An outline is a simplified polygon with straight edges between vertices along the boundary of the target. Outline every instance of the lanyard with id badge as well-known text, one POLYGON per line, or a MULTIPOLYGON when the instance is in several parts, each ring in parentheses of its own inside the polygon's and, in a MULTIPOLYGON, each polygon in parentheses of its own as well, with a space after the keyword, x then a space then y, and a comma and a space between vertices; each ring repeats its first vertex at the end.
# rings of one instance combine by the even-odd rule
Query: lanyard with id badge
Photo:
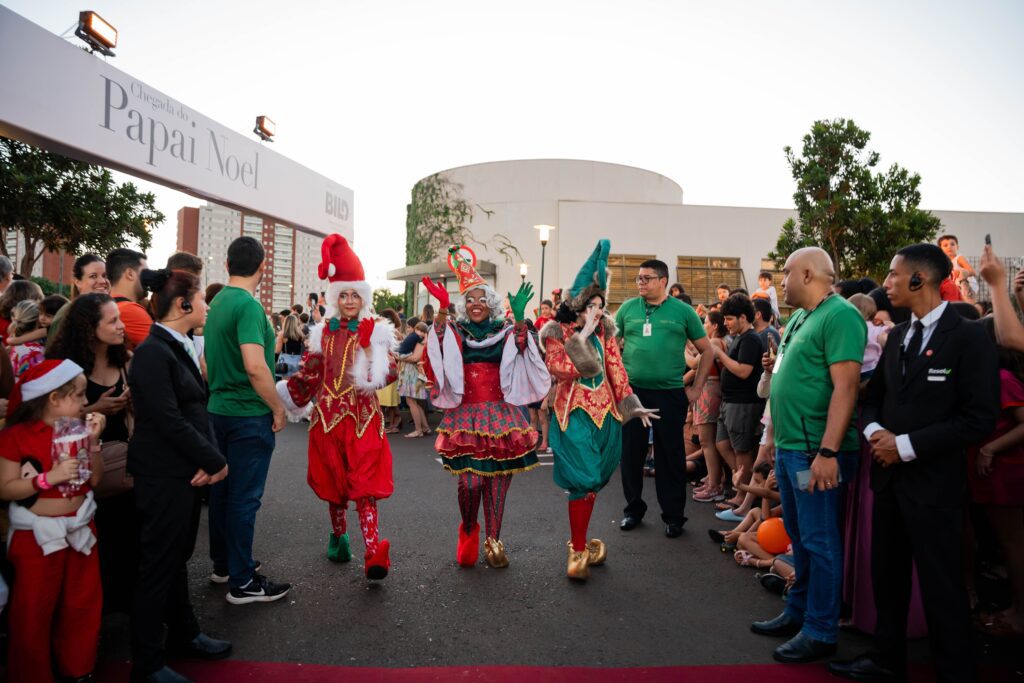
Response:
POLYGON ((651 322, 651 316, 654 311, 660 308, 660 305, 651 307, 645 301, 644 305, 645 311, 645 321, 642 328, 642 335, 645 337, 651 337, 652 335, 653 326, 651 322))

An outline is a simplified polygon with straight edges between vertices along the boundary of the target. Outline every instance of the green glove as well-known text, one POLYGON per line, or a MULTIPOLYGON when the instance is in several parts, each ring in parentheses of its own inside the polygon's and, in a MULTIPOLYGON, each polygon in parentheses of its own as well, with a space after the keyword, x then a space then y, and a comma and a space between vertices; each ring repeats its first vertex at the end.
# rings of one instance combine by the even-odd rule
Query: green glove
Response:
POLYGON ((525 311, 528 303, 534 296, 532 285, 531 283, 523 283, 515 295, 508 293, 511 308, 515 320, 517 323, 525 321, 525 311))

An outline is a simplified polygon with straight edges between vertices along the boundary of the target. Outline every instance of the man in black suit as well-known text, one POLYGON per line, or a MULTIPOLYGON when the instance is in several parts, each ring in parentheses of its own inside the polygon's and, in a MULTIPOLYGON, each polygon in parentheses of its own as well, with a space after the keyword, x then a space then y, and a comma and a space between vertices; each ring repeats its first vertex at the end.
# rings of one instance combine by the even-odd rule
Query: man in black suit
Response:
POLYGON ((872 541, 872 575, 877 618, 875 638, 878 650, 850 661, 832 662, 828 668, 831 673, 859 680, 888 680, 906 676, 906 625, 911 593, 912 560, 917 567, 937 680, 964 682, 976 680, 966 592, 961 573, 963 503, 966 495, 966 447, 992 434, 999 409, 997 354, 992 342, 980 325, 965 320, 940 297, 939 286, 950 274, 951 263, 937 246, 920 243, 900 250, 892 261, 884 286, 892 305, 911 309, 911 320, 892 329, 864 401, 865 433, 872 447, 871 487, 874 493, 872 541))

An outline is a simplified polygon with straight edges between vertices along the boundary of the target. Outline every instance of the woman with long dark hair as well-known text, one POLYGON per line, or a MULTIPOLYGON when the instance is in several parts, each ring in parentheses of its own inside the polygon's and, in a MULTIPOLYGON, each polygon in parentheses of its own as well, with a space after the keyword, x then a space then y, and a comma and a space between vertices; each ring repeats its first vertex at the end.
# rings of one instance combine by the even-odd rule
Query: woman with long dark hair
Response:
POLYGON ((230 654, 231 643, 210 638, 201 632, 189 599, 187 563, 194 549, 201 512, 200 489, 227 476, 227 461, 218 449, 206 407, 207 388, 200 369, 199 355, 187 333, 205 324, 208 307, 197 277, 182 270, 142 271, 141 284, 152 294, 150 305, 156 321, 147 339, 136 349, 129 377, 137 421, 128 452, 128 468, 135 478, 135 509, 140 525, 140 558, 132 614, 133 680, 181 680, 165 665, 163 625, 167 621, 166 646, 180 648, 188 655, 206 659, 219 659, 230 654))
MULTIPOLYGON (((100 436, 102 441, 128 441, 130 434, 128 422, 129 396, 126 379, 128 352, 124 344, 124 326, 121 321, 117 305, 109 295, 102 293, 90 293, 78 297, 64 308, 65 318, 60 330, 47 348, 46 356, 50 359, 70 360, 82 367, 87 381, 85 414, 96 412, 106 415, 106 426, 100 436)), ((133 512, 133 497, 130 491, 97 500, 96 523, 104 597, 104 612, 129 612, 131 589, 138 557, 137 526, 133 512)))
MULTIPOLYGON (((93 253, 87 253, 77 258, 73 265, 72 274, 71 301, 86 294, 95 293, 110 295, 110 283, 106 274, 106 267, 104 259, 93 253)), ((67 304, 56 313, 48 329, 47 346, 53 341, 69 309, 70 304, 67 304)))

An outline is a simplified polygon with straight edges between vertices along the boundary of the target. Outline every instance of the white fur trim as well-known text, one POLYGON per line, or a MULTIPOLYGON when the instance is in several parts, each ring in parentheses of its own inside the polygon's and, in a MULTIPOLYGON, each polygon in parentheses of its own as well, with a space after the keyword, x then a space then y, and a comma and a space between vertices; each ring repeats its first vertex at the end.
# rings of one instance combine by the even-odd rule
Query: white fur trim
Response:
POLYGON ((359 320, 373 316, 372 303, 372 289, 367 281, 339 281, 337 282, 330 282, 325 293, 326 299, 324 303, 326 311, 324 318, 328 319, 338 316, 337 301, 341 292, 353 288, 360 296, 363 302, 363 306, 358 315, 359 320))
POLYGON ((311 326, 309 329, 309 333, 307 338, 306 347, 309 353, 318 354, 322 353, 322 338, 326 323, 321 323, 311 326))
POLYGON ((44 375, 36 379, 23 383, 20 389, 22 402, 26 402, 54 391, 85 372, 80 366, 69 360, 64 360, 44 375))
POLYGON ((358 348, 352 370, 352 376, 353 384, 361 391, 365 393, 371 393, 385 386, 390 372, 391 356, 395 349, 396 345, 393 325, 385 319, 376 318, 368 349, 358 348))
POLYGON ((299 422, 302 418, 306 416, 306 410, 297 406, 292 399, 288 390, 287 384, 287 380, 280 380, 276 385, 276 391, 284 406, 287 416, 291 422, 299 422))

